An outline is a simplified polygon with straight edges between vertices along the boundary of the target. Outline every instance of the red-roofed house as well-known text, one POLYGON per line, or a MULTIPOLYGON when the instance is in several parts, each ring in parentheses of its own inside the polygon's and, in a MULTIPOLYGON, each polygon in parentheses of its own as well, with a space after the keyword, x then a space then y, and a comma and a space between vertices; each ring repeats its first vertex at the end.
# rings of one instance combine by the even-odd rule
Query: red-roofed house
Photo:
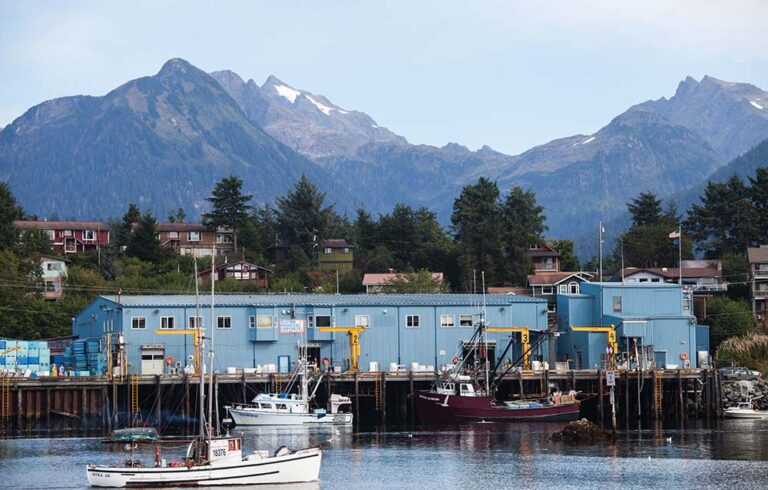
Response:
MULTIPOLYGON (((401 275, 391 270, 387 273, 366 273, 363 278, 362 284, 366 289, 366 294, 374 294, 386 292, 387 284, 391 281, 398 278, 401 275)), ((441 284, 444 280, 444 274, 441 272, 432 272, 431 274, 434 280, 439 281, 441 284)))
POLYGON ((197 223, 157 223, 156 228, 158 238, 162 246, 171 250, 180 255, 210 256, 215 239, 216 255, 227 255, 234 252, 234 234, 232 230, 220 227, 215 230, 205 225, 197 223))
MULTIPOLYGON (((226 263, 216 267, 216 280, 233 279, 239 281, 245 281, 265 289, 269 288, 269 276, 271 270, 250 262, 242 261, 226 263)), ((198 277, 202 280, 206 280, 210 279, 211 269, 209 268, 198 273, 198 277)))
POLYGON ((14 226, 18 229, 22 230, 37 229, 46 231, 52 241, 55 252, 59 254, 66 254, 91 251, 109 243, 109 229, 106 223, 95 221, 14 221, 14 226))

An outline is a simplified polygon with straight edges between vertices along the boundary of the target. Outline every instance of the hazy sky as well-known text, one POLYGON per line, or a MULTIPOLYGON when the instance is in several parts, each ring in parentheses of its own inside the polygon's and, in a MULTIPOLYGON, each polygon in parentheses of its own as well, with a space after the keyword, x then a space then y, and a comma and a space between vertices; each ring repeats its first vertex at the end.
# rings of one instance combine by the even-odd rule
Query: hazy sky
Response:
POLYGON ((261 84, 271 73, 295 87, 322 94, 343 108, 361 110, 411 142, 441 145, 454 140, 475 150, 484 144, 512 154, 561 136, 592 133, 632 104, 673 94, 679 81, 689 74, 699 80, 705 74, 726 80, 749 82, 768 90, 768 1, 645 0, 577 1, 359 1, 171 1, 89 2, 0 0, 0 127, 9 123, 31 106, 51 98, 77 94, 101 95, 130 79, 156 73, 168 58, 180 57, 207 71, 230 69, 261 84))

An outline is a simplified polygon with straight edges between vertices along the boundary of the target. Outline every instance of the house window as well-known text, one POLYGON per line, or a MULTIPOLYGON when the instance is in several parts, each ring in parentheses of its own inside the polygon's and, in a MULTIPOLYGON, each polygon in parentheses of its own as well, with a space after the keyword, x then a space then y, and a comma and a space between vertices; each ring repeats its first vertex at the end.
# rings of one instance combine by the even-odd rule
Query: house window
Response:
POLYGON ((188 241, 193 242, 199 242, 201 239, 201 235, 199 231, 190 231, 188 234, 188 241))
POLYGON ((460 316, 460 324, 459 322, 460 327, 473 327, 473 315, 469 314, 470 315, 464 314, 460 316))
POLYGON ((440 324, 441 328, 453 328, 455 325, 455 317, 454 315, 444 314, 446 315, 441 315, 440 320, 440 324))
POLYGON ((45 291, 48 292, 56 292, 58 288, 57 289, 58 282, 52 281, 48 281, 46 282, 45 283, 45 291))
POLYGON ((176 231, 173 231, 169 232, 169 238, 172 239, 178 239, 179 237, 178 232, 176 231))
POLYGON ((145 329, 146 327, 146 318, 144 317, 132 317, 131 320, 131 328, 134 329, 145 329))
POLYGON ((45 234, 46 232, 50 240, 55 240, 55 231, 53 230, 45 230, 45 234))
POLYGON ((613 296, 613 311, 616 313, 621 313, 622 311, 622 297, 620 296, 613 296))
POLYGON ((233 239, 232 235, 226 234, 217 234, 216 237, 216 242, 219 243, 233 243, 233 239))
POLYGON ((546 295, 550 295, 554 293, 553 286, 542 286, 541 289, 541 294, 546 295))
POLYGON ((257 315, 257 328, 262 329, 273 329, 273 319, 272 315, 257 315))
POLYGON ((349 252, 349 248, 344 248, 343 251, 344 254, 348 254, 349 252))
POLYGON ((332 248, 324 248, 324 253, 327 254, 331 254, 332 252, 332 248))
POLYGON ((570 284, 569 282, 569 290, 570 294, 578 294, 579 292, 579 283, 575 282, 571 282, 570 284))
POLYGON ((316 327, 330 327, 331 325, 331 316, 327 315, 319 315, 314 318, 316 327))
POLYGON ((567 294, 567 286, 566 284, 562 284, 558 286, 558 293, 561 294, 567 294))
POLYGON ((639 282, 641 283, 645 283, 648 282, 648 278, 639 278, 639 282))
POLYGON ((47 266, 47 270, 52 271, 62 271, 62 264, 60 263, 48 263, 47 266))
POLYGON ((72 235, 72 230, 64 230, 64 233, 63 233, 65 237, 71 237, 72 235))
POLYGON ((193 329, 200 327, 200 328, 204 327, 203 317, 202 316, 198 317, 197 317, 192 316, 188 317, 188 328, 193 329))
POLYGON ((355 317, 355 321, 354 325, 357 326, 363 326, 367 328, 370 327, 370 317, 367 315, 356 315, 355 317))
POLYGON ((554 259, 550 257, 548 257, 543 259, 543 268, 547 270, 551 270, 554 269, 554 259))
POLYGON ((257 328, 256 327, 256 316, 251 315, 250 317, 249 315, 249 329, 257 328))
POLYGON ((95 239, 95 231, 93 230, 84 230, 83 233, 83 240, 90 241, 96 240, 95 239))
POLYGON ((418 315, 406 315, 406 328, 416 328, 420 327, 420 316, 418 315))
POLYGON ((660 282, 660 279, 658 278, 653 278, 652 277, 651 282, 656 283, 660 282))
POLYGON ((231 317, 229 316, 218 316, 217 319, 217 328, 220 329, 231 329, 231 317))
POLYGON ((171 329, 175 328, 175 321, 174 317, 170 316, 164 316, 160 318, 160 328, 163 329, 171 329))

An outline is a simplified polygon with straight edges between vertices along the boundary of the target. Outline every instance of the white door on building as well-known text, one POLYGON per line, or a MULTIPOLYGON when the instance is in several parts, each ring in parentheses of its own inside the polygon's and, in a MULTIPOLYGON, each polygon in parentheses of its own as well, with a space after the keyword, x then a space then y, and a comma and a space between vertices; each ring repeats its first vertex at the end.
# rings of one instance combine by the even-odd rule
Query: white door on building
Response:
POLYGON ((141 374, 159 375, 164 373, 164 349, 142 349, 141 354, 141 374))

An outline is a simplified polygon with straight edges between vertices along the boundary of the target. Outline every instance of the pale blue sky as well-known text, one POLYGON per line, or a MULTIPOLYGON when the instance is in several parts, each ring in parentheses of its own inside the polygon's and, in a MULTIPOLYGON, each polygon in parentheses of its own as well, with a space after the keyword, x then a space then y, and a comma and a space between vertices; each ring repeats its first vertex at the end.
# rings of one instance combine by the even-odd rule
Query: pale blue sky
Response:
POLYGON ((724 80, 750 82, 768 90, 768 2, 759 0, 705 1, 480 1, 225 1, 35 2, 0 0, 0 126, 6 125, 30 107, 49 98, 78 94, 102 95, 127 80, 155 73, 167 59, 181 56, 207 72, 227 68, 261 84, 271 73, 292 86, 324 95, 343 108, 361 110, 411 142, 441 145, 453 140, 474 149, 484 145, 513 154, 558 137, 594 132, 632 104, 673 94, 678 82, 688 74, 698 79, 707 74, 724 80))

